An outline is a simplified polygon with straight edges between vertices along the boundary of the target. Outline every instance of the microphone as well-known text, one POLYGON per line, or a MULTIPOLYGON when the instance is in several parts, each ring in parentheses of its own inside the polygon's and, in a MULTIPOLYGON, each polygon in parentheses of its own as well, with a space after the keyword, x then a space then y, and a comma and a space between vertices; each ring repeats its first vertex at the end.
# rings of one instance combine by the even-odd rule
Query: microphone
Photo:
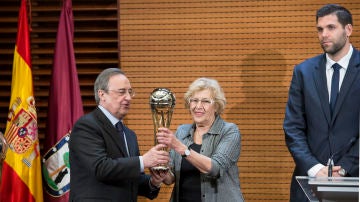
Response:
POLYGON ((328 169, 328 177, 332 177, 332 172, 334 164, 333 158, 338 155, 341 154, 343 154, 343 152, 347 152, 353 144, 354 144, 358 137, 355 137, 351 138, 347 145, 343 147, 339 150, 332 154, 330 158, 329 158, 327 163, 328 169))
POLYGON ((331 156, 328 160, 327 164, 328 168, 328 177, 332 177, 332 172, 334 164, 333 159, 332 160, 333 156, 331 156))

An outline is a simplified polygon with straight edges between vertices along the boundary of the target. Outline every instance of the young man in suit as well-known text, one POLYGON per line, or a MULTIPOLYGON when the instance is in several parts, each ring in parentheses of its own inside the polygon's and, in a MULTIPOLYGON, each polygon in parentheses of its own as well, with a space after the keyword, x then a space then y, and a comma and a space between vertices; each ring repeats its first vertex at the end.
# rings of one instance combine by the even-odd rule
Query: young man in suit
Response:
POLYGON ((142 156, 140 156, 137 138, 134 132, 121 123, 130 108, 130 101, 135 94, 128 79, 120 69, 116 68, 109 68, 101 72, 96 79, 94 87, 95 99, 98 107, 90 113, 80 118, 74 126, 71 134, 69 143, 71 175, 70 186, 70 201, 117 201, 136 202, 138 194, 151 199, 157 197, 162 179, 157 176, 152 176, 144 174, 144 169, 153 167, 159 164, 167 164, 169 160, 169 153, 160 149, 166 145, 157 145, 149 150, 142 156))
POLYGON ((316 25, 319 41, 324 53, 303 62, 294 68, 288 99, 283 127, 287 146, 296 164, 291 183, 290 201, 299 202, 308 200, 296 180, 295 176, 325 177, 330 176, 359 177, 359 117, 360 95, 360 52, 349 42, 353 30, 352 15, 346 8, 333 4, 328 4, 318 10, 316 16, 316 25), (330 170, 328 164, 329 159, 333 159, 334 166, 330 170))

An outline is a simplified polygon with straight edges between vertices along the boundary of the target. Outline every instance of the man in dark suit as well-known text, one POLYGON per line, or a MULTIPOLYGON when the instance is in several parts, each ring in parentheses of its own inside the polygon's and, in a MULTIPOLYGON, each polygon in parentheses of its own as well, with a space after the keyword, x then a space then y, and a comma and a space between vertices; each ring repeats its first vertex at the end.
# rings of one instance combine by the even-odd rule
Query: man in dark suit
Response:
POLYGON ((360 95, 360 53, 351 45, 349 37, 352 33, 352 16, 347 9, 338 5, 330 4, 318 9, 316 17, 318 36, 321 46, 325 53, 307 60, 295 67, 290 87, 283 128, 284 128, 286 144, 296 164, 291 183, 290 200, 296 202, 308 201, 296 180, 295 176, 325 177, 330 176, 348 176, 355 177, 359 176, 359 117, 360 95), (332 157, 334 165, 328 174, 328 161, 332 157), (335 62, 342 67, 337 68, 335 62))
POLYGON ((144 174, 144 169, 153 167, 159 164, 167 164, 169 160, 169 153, 160 149, 166 145, 157 145, 149 150, 141 157, 136 136, 134 132, 122 124, 122 120, 129 111, 131 98, 135 95, 130 82, 123 72, 117 68, 109 68, 101 72, 96 79, 94 87, 95 99, 98 106, 95 110, 79 119, 74 126, 70 138, 69 148, 70 152, 70 165, 71 169, 70 192, 70 201, 92 201, 96 202, 107 201, 113 201, 136 202, 138 194, 152 199, 157 197, 162 179, 157 176, 152 176, 144 174))

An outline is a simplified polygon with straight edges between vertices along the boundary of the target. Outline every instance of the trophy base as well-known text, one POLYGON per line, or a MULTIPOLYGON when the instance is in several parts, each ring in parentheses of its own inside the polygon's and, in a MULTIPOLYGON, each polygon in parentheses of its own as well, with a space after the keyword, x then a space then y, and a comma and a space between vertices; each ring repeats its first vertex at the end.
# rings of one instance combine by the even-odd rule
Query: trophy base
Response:
POLYGON ((156 167, 152 167, 151 169, 157 171, 165 171, 169 170, 169 167, 163 166, 154 166, 156 167))

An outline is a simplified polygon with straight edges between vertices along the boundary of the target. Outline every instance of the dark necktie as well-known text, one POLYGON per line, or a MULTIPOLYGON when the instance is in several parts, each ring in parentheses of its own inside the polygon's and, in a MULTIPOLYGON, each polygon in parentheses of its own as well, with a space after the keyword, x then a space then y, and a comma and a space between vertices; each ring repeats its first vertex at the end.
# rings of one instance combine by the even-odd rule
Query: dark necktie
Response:
POLYGON ((130 156, 129 153, 129 151, 126 137, 125 133, 123 129, 123 124, 120 120, 119 122, 115 124, 115 126, 117 129, 121 139, 123 142, 127 152, 128 156, 130 156))
POLYGON ((330 102, 330 107, 331 115, 332 115, 334 110, 338 94, 339 90, 339 71, 342 67, 337 63, 334 63, 332 67, 334 70, 331 83, 331 87, 330 102))

